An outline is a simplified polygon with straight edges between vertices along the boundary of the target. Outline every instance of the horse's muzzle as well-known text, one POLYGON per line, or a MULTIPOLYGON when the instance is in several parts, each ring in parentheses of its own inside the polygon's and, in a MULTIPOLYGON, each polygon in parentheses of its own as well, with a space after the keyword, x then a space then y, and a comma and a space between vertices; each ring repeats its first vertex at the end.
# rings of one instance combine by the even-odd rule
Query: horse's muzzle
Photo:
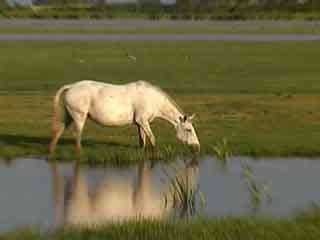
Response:
POLYGON ((191 144, 190 147, 191 151, 197 153, 201 152, 200 151, 200 144, 191 144))

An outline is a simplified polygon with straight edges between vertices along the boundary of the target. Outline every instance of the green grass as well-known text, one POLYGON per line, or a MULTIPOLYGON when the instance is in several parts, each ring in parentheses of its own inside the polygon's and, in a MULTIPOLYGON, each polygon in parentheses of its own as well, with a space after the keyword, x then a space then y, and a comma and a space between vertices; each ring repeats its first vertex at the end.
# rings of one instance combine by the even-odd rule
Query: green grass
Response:
POLYGON ((181 25, 175 26, 156 26, 148 28, 134 27, 124 27, 120 28, 104 26, 106 27, 101 26, 86 28, 66 28, 62 27, 58 28, 48 28, 39 26, 31 27, 24 27, 12 26, 8 27, 4 26, 0 26, 0 34, 13 34, 11 33, 19 34, 306 34, 320 34, 320 29, 318 25, 314 24, 290 24, 286 26, 277 25, 276 23, 264 24, 256 21, 251 23, 231 24, 206 24, 196 24, 198 23, 182 26, 181 25))
POLYGON ((0 91, 13 93, 14 92, 29 91, 52 94, 63 84, 84 79, 102 80, 115 83, 123 83, 141 79, 147 80, 162 87, 171 94, 189 95, 246 94, 267 94, 280 95, 285 99, 285 95, 304 94, 318 94, 320 89, 318 59, 320 51, 319 43, 302 42, 292 43, 234 43, 212 42, 81 42, 0 42, 0 55, 0 91), (134 55, 137 60, 133 61, 128 55, 134 55))
POLYGON ((320 225, 319 216, 314 216, 301 219, 285 220, 256 219, 254 218, 228 218, 209 220, 198 220, 191 222, 173 222, 150 220, 134 222, 130 222, 122 224, 112 224, 92 229, 86 229, 68 228, 48 233, 41 233, 26 229, 5 234, 0 237, 3 240, 27 239, 29 240, 52 239, 56 240, 71 239, 75 240, 86 239, 90 240, 97 239, 153 239, 157 240, 163 239, 167 240, 174 239, 174 240, 181 239, 204 239, 227 240, 245 240, 249 239, 270 240, 274 240, 278 239, 285 240, 296 240, 301 239, 316 240, 320 238, 320 225))
MULTIPOLYGON (((19 156, 37 156, 46 154, 50 133, 51 107, 52 96, 61 85, 84 79, 102 80, 113 83, 124 83, 141 79, 149 81, 165 89, 187 113, 197 113, 195 123, 202 147, 202 153, 213 153, 213 146, 223 138, 227 137, 230 150, 233 154, 249 155, 286 156, 298 155, 311 156, 320 155, 319 141, 320 137, 320 87, 318 62, 320 51, 320 43, 249 43, 195 42, 13 42, 0 42, 0 154, 4 159, 19 156), (137 62, 129 59, 127 54, 136 56, 137 62)), ((104 127, 91 123, 85 127, 84 136, 85 161, 103 163, 113 160, 120 162, 133 162, 145 157, 145 153, 138 148, 137 130, 133 126, 121 127, 104 127)), ((184 151, 180 145, 176 147, 175 133, 169 124, 157 121, 153 127, 160 148, 150 157, 156 159, 169 159, 184 151)), ((76 158, 71 135, 67 134, 58 146, 57 158, 68 160, 76 158)))

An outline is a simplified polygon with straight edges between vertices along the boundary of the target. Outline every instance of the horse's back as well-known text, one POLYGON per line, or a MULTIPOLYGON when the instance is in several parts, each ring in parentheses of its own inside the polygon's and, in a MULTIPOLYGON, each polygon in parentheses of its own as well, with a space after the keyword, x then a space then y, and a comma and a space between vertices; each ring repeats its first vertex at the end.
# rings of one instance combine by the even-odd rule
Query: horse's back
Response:
POLYGON ((134 113, 132 99, 133 99, 132 94, 128 92, 128 85, 118 85, 101 82, 98 82, 87 80, 79 82, 75 83, 70 90, 69 96, 67 96, 72 103, 77 104, 77 108, 81 108, 81 112, 87 112, 93 120, 104 125, 120 125, 127 124, 132 122, 134 113))
POLYGON ((140 81, 132 82, 127 84, 119 85, 93 81, 89 80, 84 80, 73 84, 66 94, 66 101, 69 107, 79 112, 87 113, 97 122, 107 125, 121 125, 131 123, 134 121, 134 116, 142 116, 148 119, 152 119, 158 112, 159 107, 162 105, 163 99, 163 95, 157 89, 157 88, 145 81, 140 81))
POLYGON ((122 98, 118 101, 122 100, 129 101, 133 103, 137 103, 140 105, 141 101, 145 103, 152 102, 160 100, 162 94, 158 90, 158 88, 145 81, 141 80, 124 84, 114 84, 96 81, 88 80, 82 80, 84 81, 77 82, 73 84, 71 90, 74 94, 81 95, 89 95, 93 98, 97 98, 101 99, 108 98, 122 98))
POLYGON ((74 83, 70 85, 72 90, 73 89, 79 89, 85 88, 89 89, 93 88, 111 90, 122 90, 126 89, 128 91, 132 91, 130 92, 137 90, 141 91, 142 90, 151 90, 155 88, 155 87, 148 82, 146 81, 140 80, 124 84, 115 84, 98 81, 90 80, 83 80, 74 83))

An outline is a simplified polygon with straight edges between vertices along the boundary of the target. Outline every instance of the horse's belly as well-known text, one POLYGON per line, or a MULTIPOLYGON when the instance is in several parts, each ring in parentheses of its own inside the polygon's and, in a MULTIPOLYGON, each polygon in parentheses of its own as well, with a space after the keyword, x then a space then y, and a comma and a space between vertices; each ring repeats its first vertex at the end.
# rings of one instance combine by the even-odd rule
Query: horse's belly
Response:
POLYGON ((90 117, 97 122, 104 125, 122 125, 129 124, 133 122, 133 110, 132 105, 129 100, 116 98, 118 99, 106 99, 106 101, 99 101, 99 103, 95 103, 92 107, 90 113, 90 117))

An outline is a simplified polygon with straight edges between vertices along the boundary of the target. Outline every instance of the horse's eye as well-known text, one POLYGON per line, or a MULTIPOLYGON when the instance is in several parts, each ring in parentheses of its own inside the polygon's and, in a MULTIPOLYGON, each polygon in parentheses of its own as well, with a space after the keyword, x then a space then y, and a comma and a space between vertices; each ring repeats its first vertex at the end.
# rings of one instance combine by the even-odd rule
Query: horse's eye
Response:
POLYGON ((190 129, 186 129, 187 132, 191 132, 193 130, 190 129))

